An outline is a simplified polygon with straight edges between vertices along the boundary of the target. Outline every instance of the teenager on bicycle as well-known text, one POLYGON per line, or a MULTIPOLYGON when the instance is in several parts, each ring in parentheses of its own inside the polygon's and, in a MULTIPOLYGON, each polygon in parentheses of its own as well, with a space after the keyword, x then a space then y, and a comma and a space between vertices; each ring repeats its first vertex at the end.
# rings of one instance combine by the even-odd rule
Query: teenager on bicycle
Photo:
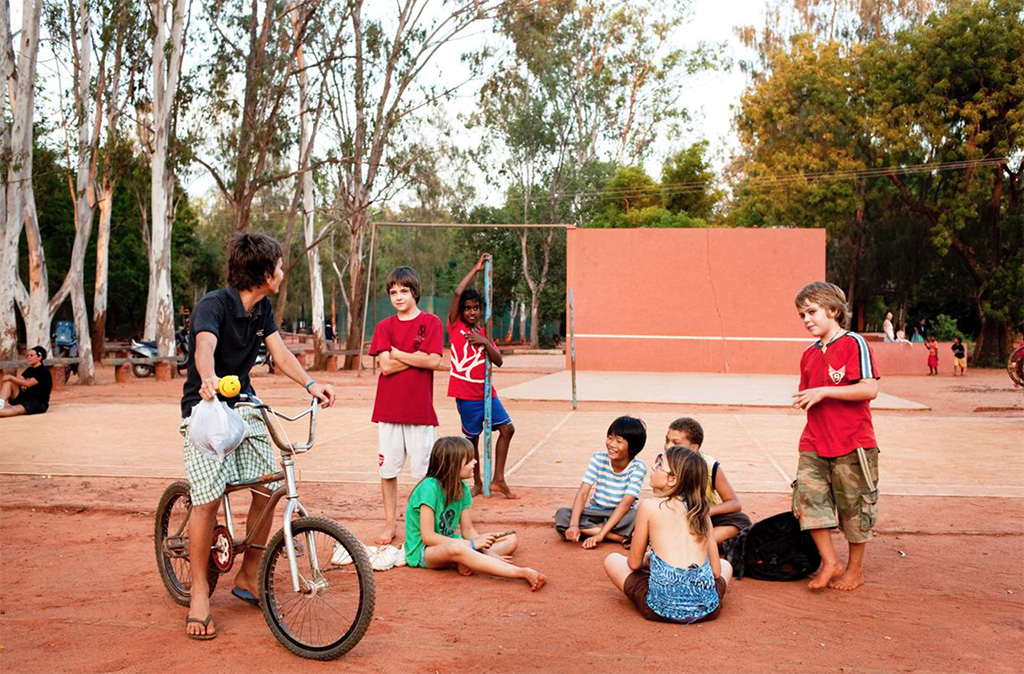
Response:
MULTIPOLYGON (((268 296, 277 294, 283 279, 281 244, 263 234, 238 234, 229 242, 228 287, 208 293, 196 305, 191 315, 191 345, 181 403, 185 466, 191 488, 192 509, 188 526, 191 579, 191 603, 186 619, 186 634, 193 639, 208 640, 217 636, 209 608, 209 587, 206 573, 216 515, 227 484, 253 481, 276 470, 273 451, 265 423, 257 410, 243 407, 236 410, 246 424, 246 435, 240 446, 222 462, 206 456, 192 445, 189 438, 189 420, 192 409, 201 400, 215 400, 220 377, 238 375, 242 393, 254 394, 249 375, 262 341, 281 372, 321 401, 322 407, 331 407, 335 398, 334 387, 313 381, 282 341, 268 296)), ((262 549, 248 548, 231 594, 258 607, 257 573, 262 549)), ((252 526, 277 483, 269 483, 253 489, 248 526, 252 526)), ((252 541, 261 547, 266 541, 271 523, 269 517, 252 541)), ((231 406, 238 400, 222 398, 231 406)))

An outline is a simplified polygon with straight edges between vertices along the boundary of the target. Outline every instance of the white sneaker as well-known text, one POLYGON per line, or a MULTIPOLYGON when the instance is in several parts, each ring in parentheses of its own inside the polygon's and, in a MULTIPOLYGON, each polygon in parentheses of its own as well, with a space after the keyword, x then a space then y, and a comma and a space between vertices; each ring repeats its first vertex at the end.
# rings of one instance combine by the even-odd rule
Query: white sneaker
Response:
MULTIPOLYGON (((348 550, 340 544, 336 544, 331 560, 331 564, 342 566, 352 564, 354 560, 348 550)), ((369 553, 372 548, 368 548, 364 545, 364 549, 369 553)))
POLYGON ((372 567, 375 571, 385 571, 395 567, 398 563, 401 557, 404 562, 404 555, 400 549, 390 545, 384 545, 370 552, 370 559, 372 567))
POLYGON ((0 409, 2 409, 6 406, 7 402, 5 399, 1 398, 0 399, 0 409))

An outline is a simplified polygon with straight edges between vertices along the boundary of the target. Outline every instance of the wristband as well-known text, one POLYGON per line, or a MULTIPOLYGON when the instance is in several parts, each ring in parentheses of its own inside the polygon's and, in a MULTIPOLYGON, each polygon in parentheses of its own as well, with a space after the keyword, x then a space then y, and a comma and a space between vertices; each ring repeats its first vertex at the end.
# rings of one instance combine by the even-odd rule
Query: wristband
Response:
POLYGON ((472 540, 470 540, 471 548, 472 552, 476 550, 475 546, 475 542, 472 540))
POLYGON ((307 392, 309 391, 310 387, 318 383, 314 380, 310 380, 304 387, 307 392))

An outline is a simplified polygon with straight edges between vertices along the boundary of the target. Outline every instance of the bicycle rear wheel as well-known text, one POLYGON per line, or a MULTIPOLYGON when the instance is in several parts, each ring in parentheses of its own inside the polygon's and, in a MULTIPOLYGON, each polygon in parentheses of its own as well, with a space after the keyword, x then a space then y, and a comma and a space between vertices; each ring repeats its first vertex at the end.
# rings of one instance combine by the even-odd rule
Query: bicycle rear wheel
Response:
POLYGON ((1017 347, 1011 354, 1007 362, 1007 371, 1011 379, 1018 388, 1024 386, 1024 347, 1017 347))
POLYGON ((263 555, 259 577, 264 616, 275 637, 292 652, 305 658, 327 660, 339 657, 355 646, 365 634, 373 615, 375 602, 375 587, 372 568, 364 547, 350 532, 329 519, 304 517, 293 521, 292 530, 299 576, 300 591, 296 593, 293 588, 283 529, 277 532, 263 555))
MULTIPOLYGON (((178 603, 187 607, 190 603, 191 583, 191 569, 189 557, 188 532, 188 522, 191 511, 190 486, 187 481, 178 481, 168 487, 161 498, 156 514, 154 535, 156 559, 161 578, 170 595, 178 603)), ((207 577, 211 596, 220 575, 211 562, 207 569, 207 577)))

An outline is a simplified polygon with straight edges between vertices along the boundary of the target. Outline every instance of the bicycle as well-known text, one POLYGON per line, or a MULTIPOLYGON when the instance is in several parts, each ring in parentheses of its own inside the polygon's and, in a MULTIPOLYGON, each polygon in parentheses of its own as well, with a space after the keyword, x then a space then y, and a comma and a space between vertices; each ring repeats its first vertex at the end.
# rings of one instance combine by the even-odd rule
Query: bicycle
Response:
POLYGON ((1024 387, 1024 342, 1016 347, 1009 357, 1007 363, 1006 367, 1008 374, 1016 387, 1024 387))
MULTIPOLYGON (((229 572, 236 557, 250 549, 263 549, 258 580, 261 609, 272 634, 289 650, 302 657, 319 660, 335 659, 349 651, 362 639, 372 619, 375 602, 373 571, 364 546, 345 527, 325 517, 310 517, 298 499, 293 455, 304 453, 313 447, 319 401, 314 397, 309 407, 295 416, 284 415, 253 396, 242 395, 237 405, 258 409, 279 452, 282 470, 265 475, 251 482, 228 485, 221 501, 226 524, 216 523, 207 572, 211 596, 220 575, 229 572), (243 539, 236 538, 229 495, 282 479, 285 484, 272 491, 255 524, 243 539), (281 529, 262 547, 249 539, 272 516, 281 497, 287 500, 281 529), (293 422, 310 415, 308 438, 305 443, 291 443, 280 438, 277 418, 293 422)), ((189 606, 191 582, 188 535, 188 522, 191 509, 189 482, 177 481, 165 489, 155 516, 155 552, 160 575, 171 597, 180 604, 189 606)))

